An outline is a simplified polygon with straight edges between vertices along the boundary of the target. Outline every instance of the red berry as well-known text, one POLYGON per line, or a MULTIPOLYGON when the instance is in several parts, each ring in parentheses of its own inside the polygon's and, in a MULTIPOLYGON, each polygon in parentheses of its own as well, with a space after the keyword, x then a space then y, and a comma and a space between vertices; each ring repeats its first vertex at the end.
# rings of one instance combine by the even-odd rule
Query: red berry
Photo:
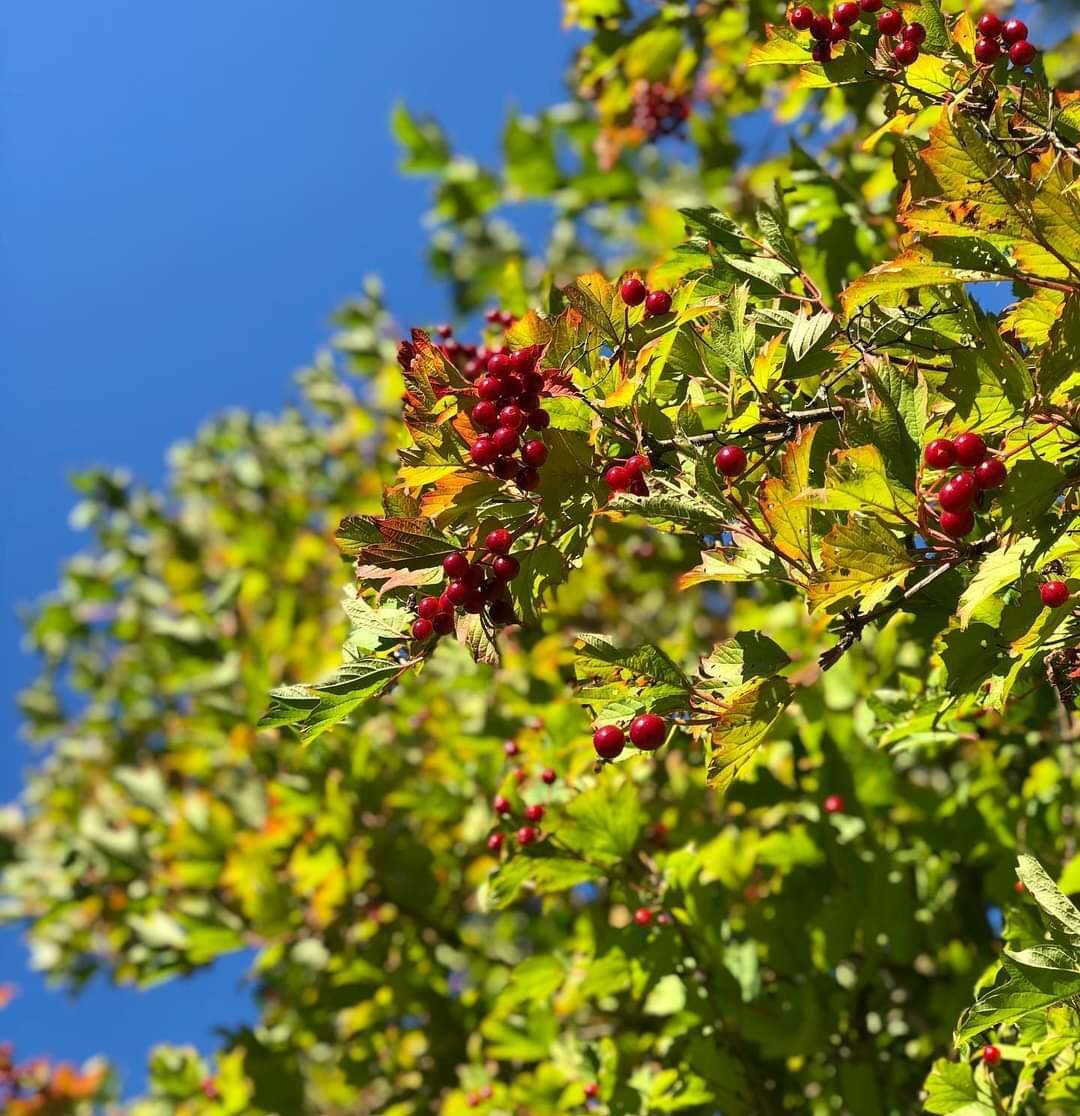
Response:
POLYGON ((541 773, 541 778, 544 783, 548 785, 551 785, 555 783, 557 779, 557 774, 553 769, 545 768, 541 773))
POLYGON ((956 460, 956 452, 955 447, 951 441, 940 437, 928 443, 924 451, 924 461, 928 467, 936 469, 946 469, 952 466, 956 460))
POLYGON ((545 386, 545 380, 543 374, 534 370, 521 374, 521 378, 526 392, 534 394, 542 391, 545 386))
POLYGON ((644 907, 640 907, 635 912, 633 917, 636 924, 643 927, 651 924, 653 917, 651 910, 644 907))
POLYGON ((470 588, 463 605, 465 611, 471 614, 478 614, 482 611, 484 604, 484 597, 479 588, 470 588))
POLYGON ((470 456, 473 462, 481 467, 491 464, 499 456, 499 452, 495 444, 490 437, 482 436, 470 447, 470 456))
POLYGON ((649 292, 645 302, 645 317, 652 317, 666 314, 671 310, 672 300, 670 293, 664 290, 649 292))
POLYGON ((883 0, 860 0, 860 6, 863 12, 871 14, 878 12, 882 8, 883 0))
POLYGON ((512 537, 508 529, 502 528, 497 528, 488 533, 485 539, 485 548, 490 552, 496 554, 506 554, 512 544, 512 537))
POLYGON ((979 64, 988 65, 993 63, 1000 57, 1001 51, 999 45, 994 39, 986 38, 980 38, 975 42, 974 55, 979 64))
POLYGON ((830 37, 832 26, 832 22, 827 16, 821 15, 816 15, 811 24, 810 31, 811 37, 820 42, 828 42, 830 37))
POLYGON ((443 559, 442 568, 447 577, 455 580, 465 577, 470 567, 470 562, 466 555, 459 550, 448 555, 443 559))
POLYGON ((511 355, 510 360, 511 367, 513 371, 519 374, 531 373, 535 366, 536 360, 534 350, 530 347, 519 350, 511 355))
POLYGON ((499 412, 496 404, 492 401, 482 400, 473 407, 470 416, 472 424, 476 429, 493 429, 498 423, 499 412))
POLYGON ((531 822, 538 822, 542 820, 544 815, 544 809, 542 805, 538 804, 531 804, 525 808, 524 813, 525 818, 531 822))
POLYGON ((433 620, 437 614, 443 610, 440 598, 435 596, 429 596, 420 600, 417 606, 417 613, 419 617, 428 620, 433 620))
POLYGON ((790 10, 788 18, 790 26, 797 31, 805 31, 809 29, 814 17, 814 12, 809 6, 803 5, 799 5, 790 10))
POLYGON ((850 30, 847 26, 835 21, 832 24, 830 34, 830 42, 834 43, 839 42, 850 40, 850 30))
POLYGON ((494 600, 489 607, 489 611, 490 617, 493 623, 499 626, 505 626, 516 623, 516 617, 513 606, 509 601, 503 600, 494 600))
POLYGON ((811 48, 811 56, 813 61, 822 64, 829 62, 831 58, 831 45, 827 42, 815 42, 811 48))
POLYGON ((978 492, 978 487, 974 473, 965 470, 952 478, 943 485, 938 496, 941 506, 948 511, 957 512, 969 507, 978 492))
POLYGON ((607 725, 595 730, 593 737, 593 744, 596 752, 602 759, 611 760, 620 755, 624 747, 625 737, 621 728, 616 725, 607 725))
POLYGON ((510 359, 504 352, 498 352, 491 355, 487 362, 487 371, 493 376, 497 378, 503 377, 510 371, 511 363, 510 359))
POLYGON ((434 630, 432 622, 428 619, 422 617, 415 620, 411 627, 411 635, 414 640, 422 642, 430 639, 433 634, 434 630))
POLYGON ((496 401, 503 392, 504 388, 503 381, 490 375, 485 375, 476 382, 476 390, 480 399, 486 401, 496 401))
POLYGON ((516 757, 520 752, 519 744, 512 740, 508 740, 504 742, 503 749, 505 755, 509 757, 516 757))
POLYGON ((525 394, 520 394, 518 398, 518 404, 524 412, 529 413, 540 408, 540 397, 534 393, 527 393, 525 394))
POLYGON ((595 1081, 591 1081, 584 1084, 584 1094, 587 1099, 595 1099, 599 1093, 599 1086, 595 1081))
POLYGON ((432 622, 435 633, 439 635, 449 635, 454 631, 455 623, 453 613, 449 611, 438 613, 432 622))
POLYGON ((835 794, 830 794, 823 800, 823 809, 825 813, 829 815, 842 813, 845 809, 845 801, 842 796, 835 794))
POLYGON ((1020 68, 1030 65, 1034 60, 1037 52, 1035 47, 1028 40, 1020 40, 1012 44, 1009 50, 1009 61, 1014 66, 1020 68))
POLYGON ((1012 44, 1028 39, 1029 31, 1025 22, 1020 19, 1010 19, 1004 25, 1001 32, 1001 36, 1006 43, 1012 44))
POLYGON ((657 714, 649 713, 637 716, 631 723, 629 733, 631 742, 637 747, 643 750, 655 750, 664 742, 667 732, 667 726, 665 720, 657 714))
POLYGON ((468 598, 470 591, 470 587, 462 580, 456 580, 451 582, 447 589, 445 594, 447 598, 453 606, 458 607, 463 606, 468 598))
POLYGON ((961 511, 942 511, 939 517, 939 524, 943 532, 951 538, 962 538, 969 534, 974 528, 974 515, 969 507, 961 511))
POLYGON ((922 45, 925 41, 927 33, 925 28, 920 22, 912 22, 903 28, 901 32, 901 36, 904 41, 911 42, 918 46, 922 45))
POLYGON ((914 42, 901 41, 895 48, 893 52, 893 57, 898 64, 905 67, 914 63, 917 59, 919 55, 919 48, 914 42))
POLYGON ((530 467, 523 467, 518 469, 516 476, 516 482, 519 487, 525 491, 536 491, 540 485, 540 477, 537 469, 530 467))
POLYGON ((513 428, 500 426, 492 434, 491 439, 499 456, 509 456, 516 451, 520 443, 520 439, 518 434, 513 428))
POLYGON ((517 558, 510 555, 498 555, 492 564, 492 570, 496 578, 504 582, 512 580, 520 573, 520 564, 517 558))
POLYGON ((834 21, 846 26, 852 26, 859 20, 860 14, 859 4, 851 0, 843 0, 843 2, 837 4, 834 9, 833 14, 834 21))
POLYGON ((620 295, 624 303, 628 306, 638 306, 646 299, 648 292, 646 286, 639 278, 631 277, 623 282, 620 289, 620 295))
POLYGON ((1026 887, 1023 881, 1017 880, 1014 884, 1014 890, 1017 894, 1021 894, 1026 891, 1026 887))
POLYGON ((714 460, 715 467, 723 475, 730 478, 737 477, 746 469, 747 459, 745 452, 741 447, 732 445, 721 446, 715 455, 714 460))
POLYGON ((1052 608, 1060 607, 1066 604, 1070 598, 1070 592, 1068 587, 1063 581, 1055 580, 1041 584, 1039 589, 1041 601, 1044 606, 1052 608))
POLYGON ((511 457, 505 456, 497 459, 493 466, 493 470, 496 476, 501 479, 508 480, 517 476, 519 469, 517 461, 511 457))
POLYGON ((979 34, 985 38, 992 40, 1001 36, 1004 26, 1002 22, 997 16, 992 13, 986 13, 981 16, 976 25, 979 34))
POLYGON ((898 10, 892 9, 886 9, 878 18, 877 23, 877 27, 880 33, 889 36, 894 36, 900 32, 903 26, 904 22, 902 15, 898 10))
POLYGON ((1002 487, 1007 479, 1007 470, 1003 462, 997 458, 987 458, 976 467, 975 472, 976 482, 980 491, 1002 487))
POLYGON ((632 478, 628 470, 624 466, 616 465, 609 468, 604 474, 604 483, 613 491, 623 491, 629 488, 632 478))
POLYGON ((520 845, 527 846, 533 843, 537 837, 537 830, 532 826, 525 825, 519 828, 517 832, 517 839, 520 845))
POLYGON ((491 851, 496 853, 500 851, 503 845, 504 838, 502 833, 491 833, 487 840, 487 848, 491 851))
POLYGON ((515 404, 509 404, 498 410, 498 425, 502 427, 518 431, 522 428, 526 420, 526 414, 520 407, 515 404))
POLYGON ((527 420, 528 427, 534 430, 541 431, 549 427, 551 420, 550 414, 542 408, 539 407, 529 412, 527 420))
POLYGON ((984 1064, 990 1067, 993 1067, 999 1064, 1002 1056, 999 1048, 991 1044, 984 1047, 981 1053, 981 1058, 984 1064))
POLYGON ((650 458, 644 454, 635 454, 629 458, 623 466, 632 478, 651 471, 652 465, 650 458))
POLYGON ((508 799, 502 795, 496 795, 491 803, 496 813, 503 814, 508 814, 511 810, 511 805, 508 799))
POLYGON ((479 564, 471 564, 462 579, 469 588, 478 588, 483 584, 485 576, 485 571, 483 566, 479 564))
POLYGON ((959 462, 964 465, 973 467, 982 462, 987 457, 987 448, 985 443, 979 435, 968 432, 959 435, 953 440, 959 462))
POLYGON ((522 450, 522 458, 527 465, 534 467, 538 467, 544 464, 548 457, 548 450, 544 442, 537 439, 526 442, 522 450))

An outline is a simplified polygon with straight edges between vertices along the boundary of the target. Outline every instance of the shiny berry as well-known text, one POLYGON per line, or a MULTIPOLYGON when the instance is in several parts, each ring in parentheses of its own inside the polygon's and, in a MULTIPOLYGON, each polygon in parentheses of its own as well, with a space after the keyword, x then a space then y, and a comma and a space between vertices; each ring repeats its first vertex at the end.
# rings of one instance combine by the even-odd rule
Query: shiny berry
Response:
POLYGON ((516 757, 520 752, 520 748, 516 741, 510 740, 504 741, 503 748, 504 754, 509 757, 516 757))
POLYGON ((487 362, 487 371, 496 378, 500 378, 506 375, 510 370, 511 365, 510 358, 504 353, 498 352, 491 355, 487 362))
POLYGON ((595 1099, 599 1094, 599 1087, 596 1081, 586 1082, 583 1088, 584 1094, 587 1099, 595 1099))
POLYGON ((1007 468, 999 458, 987 458, 976 467, 975 472, 976 482, 980 490, 985 490, 998 488, 1005 484, 1007 477, 1007 468))
POLYGON ((480 399, 486 401, 496 401, 503 393, 504 388, 503 381, 490 375, 486 375, 476 382, 476 390, 480 399))
POLYGON ((645 316, 650 317, 664 315, 670 311, 672 303, 671 293, 663 290, 649 292, 645 302, 645 316))
POLYGON ((829 794, 823 801, 822 807, 824 812, 829 815, 838 814, 844 812, 845 808, 845 801, 842 796, 835 794, 829 794))
POLYGON ((925 42, 927 34, 925 26, 918 22, 912 22, 904 27, 901 32, 901 36, 904 41, 911 42, 918 46, 922 45, 925 42))
POLYGON ((492 806, 496 813, 503 814, 508 814, 511 810, 511 805, 508 799, 502 795, 496 795, 492 802, 492 806))
POLYGON ((498 425, 507 428, 518 431, 522 428, 526 420, 526 414, 520 407, 515 404, 509 404, 498 410, 498 425))
POLYGON ((551 785, 555 783, 557 778, 557 774, 553 769, 545 768, 541 773, 541 780, 547 785, 551 785))
POLYGON ((446 577, 453 579, 461 579, 467 574, 471 564, 464 553, 457 551, 447 555, 443 560, 442 567, 446 577))
POLYGON ((631 742, 638 748, 651 751, 659 747, 664 742, 667 732, 667 726, 665 720, 657 714, 651 713, 638 715, 631 723, 629 733, 631 742))
POLYGON ((960 511, 970 506, 978 492, 978 485, 974 474, 969 471, 964 471, 947 481, 942 487, 939 493, 939 501, 942 507, 949 511, 960 511))
POLYGON ((999 1048, 991 1044, 984 1047, 981 1053, 981 1058, 984 1064, 989 1067, 993 1067, 999 1064, 1002 1056, 999 1048))
POLYGON ((1035 47, 1028 40, 1019 40, 1011 45, 1009 52, 1009 60, 1012 65, 1019 68, 1026 67, 1034 61, 1037 52, 1035 47))
POLYGON ((843 0, 843 2, 837 4, 834 9, 833 14, 834 21, 846 26, 852 26, 859 20, 860 14, 859 4, 851 0, 843 0))
POLYGON ((481 467, 491 464, 499 455, 498 448, 490 437, 482 436, 470 446, 470 456, 473 462, 481 467))
POLYGON ((544 815, 544 809, 542 805, 538 804, 531 804, 524 809, 524 817, 531 822, 538 822, 542 820, 544 815))
POLYGON ((797 31, 805 31, 809 29, 814 17, 814 11, 808 6, 802 4, 791 9, 788 18, 790 26, 797 31))
POLYGON ((492 564, 492 570, 496 578, 504 582, 512 580, 520 573, 520 564, 517 558, 510 555, 498 555, 492 564))
POLYGON ((747 465, 747 457, 745 451, 740 446, 728 445, 720 448, 714 456, 714 463, 717 470, 723 475, 730 478, 738 477, 745 469, 747 465))
POLYGON ((449 635, 454 631, 455 625, 454 616, 451 611, 440 612, 432 621, 435 633, 439 635, 449 635))
POLYGON ((1029 30, 1025 22, 1020 19, 1010 19, 1004 25, 1001 32, 1001 36, 1006 43, 1013 44, 1017 42, 1027 40, 1029 35, 1029 30))
POLYGON ((490 552, 496 554, 504 554, 508 552, 512 543, 512 537, 510 531, 504 528, 498 528, 489 532, 485 539, 485 548, 490 552))
POLYGON ((877 24, 878 31, 884 35, 890 36, 894 36, 900 32, 904 23, 903 17, 899 11, 894 9, 887 9, 878 17, 877 24))
POLYGON ((493 429, 498 423, 498 408, 494 401, 482 400, 473 407, 470 416, 472 424, 476 429, 493 429))
POLYGON ((940 437, 928 443, 924 451, 924 461, 928 467, 936 469, 946 469, 952 466, 956 460, 956 452, 955 447, 951 441, 940 437))
POLYGON ((514 458, 507 456, 497 458, 493 466, 493 470, 496 476, 504 480, 508 480, 516 477, 520 469, 517 462, 514 458))
POLYGON ((487 849, 496 853, 500 851, 503 845, 504 838, 502 834, 497 832, 491 834, 487 840, 487 849))
POLYGON ((812 37, 820 42, 828 42, 831 34, 832 22, 827 16, 821 15, 816 15, 811 23, 810 32, 812 37))
POLYGON ((1064 582, 1055 580, 1041 584, 1039 590, 1041 600, 1044 606, 1052 608, 1060 607, 1067 603, 1070 598, 1070 592, 1068 587, 1064 582))
POLYGON ((850 30, 847 26, 836 21, 832 23, 830 34, 830 42, 836 43, 850 40, 850 30))
POLYGON ((528 846, 535 842, 537 835, 536 829, 532 826, 527 825, 519 828, 517 832, 517 837, 518 843, 522 846, 528 846))
POLYGON ((829 62, 831 58, 831 45, 827 42, 815 42, 811 48, 811 56, 813 61, 822 64, 829 62))
POLYGON ((550 414, 542 408, 537 408, 529 412, 527 419, 527 424, 530 429, 541 431, 549 427, 551 420, 550 414))
POLYGON ((604 481, 608 488, 614 491, 623 491, 629 488, 632 478, 628 470, 623 466, 619 465, 615 465, 606 470, 604 474, 604 481))
POLYGON ((520 443, 519 433, 509 427, 499 426, 490 437, 498 454, 502 456, 509 456, 516 451, 520 443))
POLYGON ((985 65, 989 65, 993 63, 1000 57, 1001 51, 999 45, 994 39, 986 38, 979 38, 976 42, 974 48, 974 56, 979 63, 985 65))
POLYGON ((535 439, 526 443, 522 449, 522 459, 528 465, 536 468, 544 464, 548 457, 548 449, 544 442, 537 439, 535 439))
POLYGON ((516 482, 519 487, 525 491, 536 491, 540 485, 540 475, 536 468, 526 466, 518 469, 516 476, 516 482))
POLYGON ((543 391, 545 384, 545 380, 543 374, 534 370, 526 373, 522 373, 521 377, 525 392, 535 394, 543 391))
POLYGON ((611 760, 620 755, 624 747, 625 737, 622 729, 616 725, 608 725, 597 729, 593 735, 593 745, 597 755, 604 759, 611 760))
POLYGON ((653 919, 652 911, 647 908, 641 907, 636 910, 633 917, 636 924, 643 927, 650 925, 653 919))
POLYGON ((620 290, 621 300, 628 306, 637 306, 644 302, 648 293, 646 286, 639 278, 632 277, 625 280, 622 284, 620 290))
POLYGON ((521 374, 530 373, 534 369, 536 361, 536 357, 534 352, 531 347, 519 350, 511 355, 510 362, 512 369, 515 373, 521 374))
POLYGON ((433 620, 436 615, 443 610, 442 603, 440 597, 433 596, 429 596, 420 600, 417 606, 417 613, 420 618, 428 620, 433 620))
POLYGON ((985 443, 979 435, 969 432, 960 434, 953 440, 958 460, 961 464, 968 466, 975 466, 982 462, 987 456, 987 448, 985 443))
POLYGON ((982 36, 991 40, 996 39, 1001 36, 1004 26, 1002 22, 997 16, 992 13, 986 13, 981 16, 976 25, 978 33, 982 36))
POLYGON ((878 12, 883 5, 883 0, 860 0, 860 8, 865 13, 872 14, 878 12))
POLYGON ((644 454, 635 454, 626 461, 624 467, 631 477, 636 477, 651 471, 652 465, 650 458, 644 454))
POLYGON ((965 537, 974 529, 974 516, 970 507, 959 511, 953 511, 943 510, 939 517, 939 525, 944 534, 955 539, 965 537))
POLYGON ((893 57, 898 64, 905 67, 914 63, 919 56, 919 46, 913 42, 901 41, 896 47, 893 52, 893 57))
POLYGON ((434 632, 433 624, 430 620, 420 617, 414 621, 411 627, 411 635, 414 640, 422 642, 430 639, 434 632))

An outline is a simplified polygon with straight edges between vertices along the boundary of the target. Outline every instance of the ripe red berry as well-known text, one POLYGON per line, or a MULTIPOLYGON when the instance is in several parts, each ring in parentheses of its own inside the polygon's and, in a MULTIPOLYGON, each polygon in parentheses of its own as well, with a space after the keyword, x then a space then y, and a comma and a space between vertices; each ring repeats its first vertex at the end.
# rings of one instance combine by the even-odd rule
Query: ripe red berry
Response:
POLYGON ((606 470, 603 479, 608 488, 614 491, 623 491, 629 488, 632 478, 628 470, 623 466, 619 465, 615 465, 606 470))
POLYGON ((629 733, 631 742, 637 747, 643 750, 653 750, 657 748, 664 742, 667 732, 667 726, 665 720, 657 714, 651 713, 638 715, 631 723, 629 733))
POLYGON ((526 393, 518 395, 518 404, 525 413, 530 413, 540 408, 540 396, 534 393, 526 393))
POLYGON ((925 26, 918 22, 912 22, 904 27, 901 32, 901 36, 904 41, 911 42, 918 46, 922 45, 925 41, 927 34, 925 26))
POLYGON ((810 31, 811 37, 821 42, 828 42, 830 37, 832 22, 827 16, 821 15, 816 15, 811 24, 810 31))
POLYGON ((956 452, 955 447, 951 441, 940 437, 928 443, 924 451, 924 461, 928 467, 936 469, 946 469, 952 466, 956 460, 956 452))
POLYGON ((466 555, 459 550, 444 557, 442 564, 443 570, 447 577, 456 580, 465 577, 470 567, 470 562, 466 555))
POLYGON ((652 465, 650 458, 647 455, 638 453, 630 457, 623 466, 632 478, 651 471, 652 465))
POLYGON ((646 286, 639 278, 631 277, 623 282, 620 289, 620 295, 623 302, 628 306, 638 306, 646 299, 648 292, 646 286))
POLYGON ((517 558, 510 555, 498 555, 492 564, 492 570, 496 578, 504 582, 512 580, 520 573, 520 564, 517 558))
POLYGON ((953 440, 959 462, 964 465, 973 467, 982 462, 987 457, 987 446, 981 437, 975 433, 967 432, 959 435, 953 440))
POLYGON ((960 511, 953 511, 943 510, 939 517, 939 525, 944 533, 951 538, 962 538, 969 534, 974 528, 974 516, 970 507, 960 511))
POLYGON ((532 372, 535 366, 536 360, 536 356, 532 348, 528 347, 517 351, 510 356, 510 364, 513 371, 521 375, 532 372))
POLYGON ((1067 603, 1070 598, 1070 592, 1068 587, 1063 581, 1055 580, 1041 584, 1039 589, 1041 601, 1044 606, 1051 608, 1060 607, 1067 603))
POLYGON ((469 588, 463 606, 466 612, 473 614, 477 614, 481 612, 484 604, 484 598, 482 592, 477 588, 469 588))
POLYGON ((419 617, 428 620, 433 620, 437 614, 443 610, 440 598, 435 596, 428 596, 420 600, 417 606, 417 613, 419 617))
POLYGON ((489 357, 487 363, 487 371, 493 376, 500 379, 510 371, 510 359, 504 352, 496 352, 489 357))
POLYGON ((544 464, 548 456, 548 450, 546 445, 537 438, 526 443, 522 450, 522 458, 527 465, 534 467, 538 467, 544 464))
POLYGON ((802 4, 791 9, 788 17, 790 26, 797 31, 805 31, 809 29, 814 17, 814 11, 808 6, 802 4))
POLYGON ((540 485, 540 476, 537 469, 530 467, 522 467, 518 469, 516 476, 516 482, 519 487, 525 491, 536 491, 540 485))
POLYGON ((835 794, 829 794, 823 801, 822 807, 824 812, 830 815, 844 812, 845 808, 845 801, 842 796, 835 794))
POLYGON ((469 588, 479 588, 483 583, 485 575, 485 571, 483 566, 478 564, 470 564, 462 579, 469 588))
POLYGON ((549 413, 538 406, 537 408, 529 412, 527 419, 527 424, 529 428, 539 431, 546 429, 550 426, 551 418, 549 413))
POLYGON ((482 400, 473 407, 470 416, 472 424, 475 428, 489 430, 494 428, 498 423, 499 412, 496 404, 492 401, 482 400))
POLYGON ((599 1093, 599 1086, 595 1081, 591 1081, 584 1084, 584 1094, 587 1099, 595 1099, 599 1093))
POLYGON ((512 544, 512 537, 510 531, 504 528, 496 528, 488 533, 485 539, 485 546, 488 551, 495 554, 506 554, 512 544))
POLYGON ((990 1067, 993 1067, 999 1064, 1002 1056, 999 1048, 991 1044, 984 1047, 981 1053, 981 1058, 984 1064, 990 1067))
POLYGON ((658 290, 649 292, 645 302, 645 317, 652 317, 666 314, 671 310, 672 300, 670 293, 665 290, 658 290))
POLYGON ((503 749, 505 755, 509 757, 514 757, 518 755, 520 751, 519 745, 514 740, 508 740, 504 742, 503 749))
POLYGON ((532 826, 527 825, 519 828, 517 832, 517 839, 520 845, 527 846, 533 843, 537 837, 537 830, 532 826))
POLYGON ((1028 40, 1020 40, 1012 44, 1009 50, 1009 60, 1012 65, 1019 68, 1026 67, 1033 62, 1037 52, 1035 47, 1028 40))
POLYGON ((741 447, 732 445, 721 446, 714 457, 714 465, 722 475, 731 478, 737 477, 745 470, 747 463, 747 457, 745 452, 741 447))
POLYGON ((446 611, 438 614, 432 622, 435 633, 439 635, 450 635, 454 630, 455 625, 454 616, 451 611, 446 611))
POLYGON ((975 472, 976 482, 980 490, 987 490, 1001 487, 1007 479, 1007 470, 1003 462, 997 458, 987 458, 976 467, 975 472))
POLYGON ((508 427, 499 426, 490 437, 498 454, 502 456, 509 456, 516 451, 520 443, 520 438, 516 431, 508 427))
POLYGON ((520 431, 526 420, 526 414, 517 404, 507 404, 498 411, 498 426, 520 431))
POLYGON ((1001 32, 1001 36, 1006 43, 1013 44, 1017 42, 1027 40, 1029 35, 1029 31, 1025 22, 1020 19, 1010 19, 1004 25, 1001 32))
POLYGON ((834 21, 831 26, 830 37, 830 42, 834 43, 846 41, 850 40, 850 31, 849 27, 838 22, 834 21))
POLYGON ((992 40, 1001 36, 1004 26, 1002 22, 997 16, 992 13, 986 13, 981 16, 976 25, 979 34, 985 38, 992 40))
POLYGON ((1025 892, 1026 888, 1025 884, 1021 880, 1017 880, 1014 884, 1014 890, 1017 894, 1021 894, 1025 892))
POLYGON ((831 45, 827 42, 815 42, 811 48, 811 56, 813 61, 822 64, 829 62, 831 58, 831 45))
POLYGON ((481 436, 470 446, 470 456, 473 462, 481 467, 491 464, 499 456, 499 452, 491 437, 481 436))
POLYGON ((430 639, 434 632, 433 624, 430 620, 420 617, 414 621, 411 627, 411 635, 414 640, 422 642, 430 639))
POLYGON ((511 805, 508 799, 502 795, 496 795, 493 799, 492 806, 496 813, 503 814, 508 814, 511 810, 511 805))
POLYGON ((878 12, 882 8, 883 0, 860 0, 860 6, 863 12, 871 14, 878 12))
POLYGON ((476 390, 480 399, 486 401, 495 401, 503 394, 504 386, 503 381, 490 375, 485 375, 476 382, 476 390))
POLYGON ((491 851, 496 853, 500 851, 503 845, 504 838, 502 833, 491 833, 487 840, 487 848, 491 851))
POLYGON ((593 735, 593 743, 595 751, 601 758, 609 760, 613 759, 620 755, 624 747, 625 737, 622 729, 616 725, 608 725, 596 729, 593 735))
POLYGON ((859 20, 860 14, 859 4, 851 0, 842 0, 842 2, 837 4, 834 9, 833 14, 834 21, 846 26, 852 26, 859 20))
POLYGON ((994 39, 986 38, 978 38, 974 47, 974 56, 979 63, 985 65, 989 65, 993 63, 1000 57, 1001 51, 999 45, 994 39))
POLYGON ((524 813, 525 818, 531 822, 538 822, 542 820, 544 815, 544 809, 542 805, 538 804, 531 804, 525 808, 524 813))
POLYGON ((877 28, 881 34, 889 36, 894 36, 900 32, 903 26, 904 22, 902 15, 898 10, 892 9, 887 9, 881 13, 877 21, 877 28))
POLYGON ((633 917, 636 924, 643 927, 651 924, 653 917, 651 910, 644 907, 640 907, 635 912, 633 917))
POLYGON ((974 474, 969 471, 964 471, 947 481, 942 487, 938 496, 941 506, 948 511, 958 512, 970 506, 979 490, 974 474))
POLYGON ((517 476, 519 469, 517 461, 511 457, 505 456, 497 459, 493 466, 493 471, 497 477, 504 480, 508 480, 517 476))
POLYGON ((557 779, 557 774, 553 769, 545 768, 541 773, 541 778, 544 783, 548 785, 554 784, 557 779))

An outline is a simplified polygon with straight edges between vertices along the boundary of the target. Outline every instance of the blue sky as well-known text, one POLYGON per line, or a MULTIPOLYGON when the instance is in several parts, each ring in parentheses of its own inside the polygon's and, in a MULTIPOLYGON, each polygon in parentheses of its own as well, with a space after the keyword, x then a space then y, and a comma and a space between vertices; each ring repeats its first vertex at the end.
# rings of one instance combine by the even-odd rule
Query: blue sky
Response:
MULTIPOLYGON (((426 182, 399 177, 387 120, 394 100, 437 113, 462 151, 493 158, 508 106, 536 109, 558 98, 571 43, 559 27, 557 0, 409 0, 229 1, 57 0, 46 4, 7 4, 0 13, 0 247, 5 275, 0 322, 5 398, 0 414, 0 443, 7 494, 0 573, 3 676, 0 727, 7 748, 0 769, 0 801, 13 797, 32 754, 16 741, 15 691, 32 677, 31 663, 19 654, 15 608, 52 588, 61 560, 81 544, 66 522, 73 501, 67 476, 91 464, 123 465, 150 483, 162 479, 165 450, 213 412, 235 405, 272 410, 291 397, 290 376, 326 337, 328 313, 368 272, 382 275, 392 307, 402 324, 443 318, 446 302, 423 268, 426 182)), ((212 1047, 211 1027, 252 1017, 239 957, 206 975, 141 993, 95 985, 74 1001, 26 972, 26 952, 13 930, 0 932, 0 982, 15 981, 22 993, 0 1017, 0 1039, 17 1039, 20 1051, 80 1060, 100 1051, 115 1059, 134 1088, 144 1080, 145 1053, 155 1041, 189 1041, 212 1047)))

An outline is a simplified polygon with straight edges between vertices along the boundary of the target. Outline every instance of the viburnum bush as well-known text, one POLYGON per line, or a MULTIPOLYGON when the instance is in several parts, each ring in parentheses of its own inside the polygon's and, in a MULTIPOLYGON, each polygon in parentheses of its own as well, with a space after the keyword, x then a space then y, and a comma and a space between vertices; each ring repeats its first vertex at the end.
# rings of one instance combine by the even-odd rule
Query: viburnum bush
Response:
POLYGON ((140 985, 192 972, 230 950, 255 949, 259 1024, 227 1032, 216 1055, 159 1048, 138 1113, 565 1113, 1054 1114, 1080 1111, 1080 948, 1077 729, 1080 430, 1080 103, 1075 43, 1008 60, 1004 45, 1032 41, 1011 16, 932 3, 783 11, 772 5, 662 4, 642 14, 606 0, 570 0, 565 17, 588 33, 572 68, 577 100, 533 118, 511 117, 497 169, 457 156, 435 123, 396 113, 407 169, 434 178, 433 270, 448 280, 463 323, 395 333, 375 289, 343 312, 333 351, 302 376, 303 407, 276 419, 225 418, 176 455, 167 502, 106 474, 86 479, 80 516, 96 537, 28 627, 47 669, 23 701, 30 727, 52 747, 19 809, 2 815, 5 909, 27 922, 38 966, 76 986, 97 969, 140 985), (540 198, 556 211, 550 246, 534 258, 504 224, 517 202, 540 198), (787 151, 757 153, 731 118, 765 108, 790 133, 787 151), (673 135, 648 144, 635 115, 671 121, 693 106, 673 135))

